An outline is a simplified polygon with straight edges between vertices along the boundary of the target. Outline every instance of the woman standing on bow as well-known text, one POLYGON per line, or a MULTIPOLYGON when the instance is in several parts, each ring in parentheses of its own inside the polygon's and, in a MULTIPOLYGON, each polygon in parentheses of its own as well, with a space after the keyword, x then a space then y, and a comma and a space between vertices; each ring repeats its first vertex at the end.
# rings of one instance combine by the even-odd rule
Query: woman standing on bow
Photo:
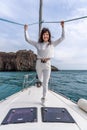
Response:
POLYGON ((28 35, 28 25, 24 25, 24 28, 25 40, 32 45, 37 49, 37 59, 36 66, 36 70, 38 77, 39 81, 43 82, 42 83, 43 89, 43 94, 41 99, 42 103, 45 103, 45 101, 48 89, 48 84, 51 72, 51 58, 55 57, 54 56, 54 47, 56 47, 59 43, 63 41, 64 37, 64 21, 61 21, 62 33, 60 38, 55 41, 51 41, 51 34, 48 28, 43 28, 40 35, 39 41, 37 42, 30 40, 29 36, 28 35))

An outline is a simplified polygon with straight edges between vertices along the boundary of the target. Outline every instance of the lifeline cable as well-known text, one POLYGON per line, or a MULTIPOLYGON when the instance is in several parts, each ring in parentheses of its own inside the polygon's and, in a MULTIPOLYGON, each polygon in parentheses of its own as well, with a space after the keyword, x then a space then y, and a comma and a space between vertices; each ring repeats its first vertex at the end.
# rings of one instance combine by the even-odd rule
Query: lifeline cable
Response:
MULTIPOLYGON (((0 21, 8 22, 9 23, 16 24, 21 26, 25 26, 23 25, 25 24, 19 23, 12 21, 6 19, 0 18, 0 21)), ((82 16, 84 17, 80 17, 67 20, 64 20, 64 22, 69 22, 73 21, 87 18, 87 16, 82 16)), ((40 23, 60 23, 62 21, 41 21, 40 23)), ((38 23, 40 22, 36 22, 34 23, 28 24, 29 26, 37 24, 40 24, 38 23)))

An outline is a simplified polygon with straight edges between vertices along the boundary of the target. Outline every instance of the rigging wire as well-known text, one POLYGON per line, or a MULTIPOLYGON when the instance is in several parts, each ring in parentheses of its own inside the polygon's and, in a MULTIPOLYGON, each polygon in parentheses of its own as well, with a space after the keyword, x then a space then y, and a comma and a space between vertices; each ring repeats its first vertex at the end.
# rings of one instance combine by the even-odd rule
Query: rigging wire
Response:
MULTIPOLYGON (((81 19, 83 19, 87 18, 87 16, 82 16, 84 17, 80 17, 67 20, 64 20, 64 22, 69 22, 81 19)), ((62 21, 46 21, 48 22, 45 21, 44 23, 60 23, 62 21)))
POLYGON ((6 22, 19 25, 24 26, 24 24, 19 23, 12 21, 6 19, 0 18, 0 20, 6 22))
POLYGON ((83 19, 87 18, 87 16, 83 16, 83 17, 76 18, 68 20, 63 21, 65 22, 69 22, 81 19, 83 19))
MULTIPOLYGON (((16 24, 22 26, 24 26, 24 24, 12 21, 6 19, 0 18, 0 21, 8 22, 9 23, 16 24)), ((38 23, 40 22, 37 22, 29 24, 28 23, 29 26, 37 24, 40 24, 38 23)), ((40 23, 44 23, 43 22, 42 20, 40 23)))
MULTIPOLYGON (((29 24, 28 23, 29 26, 41 23, 60 23, 62 21, 40 21, 42 22, 37 22, 29 24)), ((9 23, 16 24, 22 26, 24 26, 24 24, 12 21, 6 19, 0 18, 0 21, 8 22, 9 23)), ((87 18, 87 16, 82 16, 84 17, 80 17, 67 20, 64 20, 64 22, 69 22, 73 21, 87 18)))

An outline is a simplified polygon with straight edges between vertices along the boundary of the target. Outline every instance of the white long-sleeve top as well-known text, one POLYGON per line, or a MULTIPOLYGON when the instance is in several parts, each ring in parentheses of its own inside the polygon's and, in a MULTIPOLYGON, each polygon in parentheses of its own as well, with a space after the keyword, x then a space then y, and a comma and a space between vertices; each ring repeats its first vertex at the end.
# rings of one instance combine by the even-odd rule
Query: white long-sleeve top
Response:
POLYGON ((24 31, 25 36, 25 40, 30 44, 34 46, 37 50, 37 58, 53 58, 54 56, 54 47, 58 45, 59 43, 63 41, 64 37, 65 37, 64 28, 62 28, 62 33, 60 38, 53 42, 50 43, 52 44, 47 45, 49 44, 44 42, 42 43, 41 43, 30 40, 28 33, 28 31, 24 31))

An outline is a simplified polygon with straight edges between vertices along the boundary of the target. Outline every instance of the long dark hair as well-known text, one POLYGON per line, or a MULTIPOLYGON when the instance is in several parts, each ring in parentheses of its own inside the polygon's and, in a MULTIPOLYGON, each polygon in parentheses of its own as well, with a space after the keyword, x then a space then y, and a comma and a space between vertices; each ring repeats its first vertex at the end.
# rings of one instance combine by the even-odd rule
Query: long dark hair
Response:
POLYGON ((44 42, 43 39, 43 34, 47 32, 49 33, 49 37, 48 41, 50 45, 51 43, 51 34, 49 29, 47 28, 43 28, 40 34, 40 36, 38 41, 39 43, 43 43, 44 42))

